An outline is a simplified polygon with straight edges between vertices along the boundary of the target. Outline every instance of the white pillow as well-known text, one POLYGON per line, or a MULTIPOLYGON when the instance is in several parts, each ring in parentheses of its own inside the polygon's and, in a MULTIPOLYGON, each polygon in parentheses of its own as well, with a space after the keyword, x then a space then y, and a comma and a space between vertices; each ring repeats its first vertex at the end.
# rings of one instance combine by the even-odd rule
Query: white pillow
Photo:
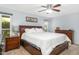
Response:
POLYGON ((32 32, 36 32, 34 28, 31 28, 30 32, 31 31, 32 32))
POLYGON ((25 29, 25 32, 27 32, 31 29, 25 29))
POLYGON ((35 29, 33 28, 29 29, 25 29, 26 34, 27 33, 30 33, 35 32, 35 29))
POLYGON ((36 32, 44 32, 42 28, 35 28, 36 32))

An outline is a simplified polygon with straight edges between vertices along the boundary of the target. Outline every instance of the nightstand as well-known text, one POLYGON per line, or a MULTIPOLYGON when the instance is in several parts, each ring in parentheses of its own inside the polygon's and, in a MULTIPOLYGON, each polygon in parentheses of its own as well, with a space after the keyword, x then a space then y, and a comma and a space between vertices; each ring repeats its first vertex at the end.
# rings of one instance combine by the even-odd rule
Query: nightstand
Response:
POLYGON ((13 49, 21 47, 20 46, 20 37, 18 36, 12 36, 14 37, 10 37, 6 38, 5 51, 8 51, 13 49))

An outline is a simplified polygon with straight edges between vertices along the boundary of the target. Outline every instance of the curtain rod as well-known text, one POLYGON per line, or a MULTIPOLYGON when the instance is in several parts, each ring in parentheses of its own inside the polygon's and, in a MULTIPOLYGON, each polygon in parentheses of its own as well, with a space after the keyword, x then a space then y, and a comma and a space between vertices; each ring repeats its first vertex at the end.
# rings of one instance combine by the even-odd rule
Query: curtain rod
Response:
POLYGON ((13 16, 12 15, 14 14, 5 12, 0 11, 0 14, 5 14, 13 16))

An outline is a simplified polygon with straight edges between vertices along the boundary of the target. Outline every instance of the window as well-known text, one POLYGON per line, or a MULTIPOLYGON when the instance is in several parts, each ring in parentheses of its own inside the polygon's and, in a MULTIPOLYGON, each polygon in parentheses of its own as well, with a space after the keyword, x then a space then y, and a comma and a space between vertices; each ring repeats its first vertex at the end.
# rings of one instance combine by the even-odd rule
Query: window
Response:
POLYGON ((4 38, 10 36, 10 16, 2 16, 1 21, 2 19, 2 34, 4 38))

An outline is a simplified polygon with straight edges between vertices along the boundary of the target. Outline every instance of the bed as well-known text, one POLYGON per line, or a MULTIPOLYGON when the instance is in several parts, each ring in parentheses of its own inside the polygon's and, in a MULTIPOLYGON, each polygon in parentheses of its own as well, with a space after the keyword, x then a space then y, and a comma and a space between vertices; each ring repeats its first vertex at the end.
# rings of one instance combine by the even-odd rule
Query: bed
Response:
POLYGON ((40 33, 39 31, 38 33, 32 33, 27 35, 27 33, 25 33, 25 29, 27 29, 27 28, 43 28, 41 26, 25 26, 25 25, 21 25, 21 26, 19 26, 19 30, 20 30, 20 38, 21 38, 21 44, 29 53, 31 53, 32 55, 42 55, 43 54, 43 55, 48 55, 49 53, 50 55, 56 55, 60 53, 63 51, 68 48, 68 41, 67 40, 62 40, 66 38, 68 39, 68 37, 66 37, 66 35, 63 34, 58 34, 58 33, 48 33, 48 32, 45 32, 45 33, 40 33), (31 36, 31 38, 28 37, 31 36), (49 36, 47 36, 48 34, 49 36), (50 39, 49 39, 50 36, 50 39), (28 38, 26 39, 26 38, 28 38), (52 43, 52 42, 54 42, 52 43), (59 43, 59 42, 61 42, 59 43), (46 37, 45 36, 46 36, 46 37), (57 41, 58 40, 58 41, 57 41), (51 43, 50 42, 51 42, 51 43), (58 43, 57 43, 58 42, 58 43), (54 44, 53 43, 54 43, 54 44))

